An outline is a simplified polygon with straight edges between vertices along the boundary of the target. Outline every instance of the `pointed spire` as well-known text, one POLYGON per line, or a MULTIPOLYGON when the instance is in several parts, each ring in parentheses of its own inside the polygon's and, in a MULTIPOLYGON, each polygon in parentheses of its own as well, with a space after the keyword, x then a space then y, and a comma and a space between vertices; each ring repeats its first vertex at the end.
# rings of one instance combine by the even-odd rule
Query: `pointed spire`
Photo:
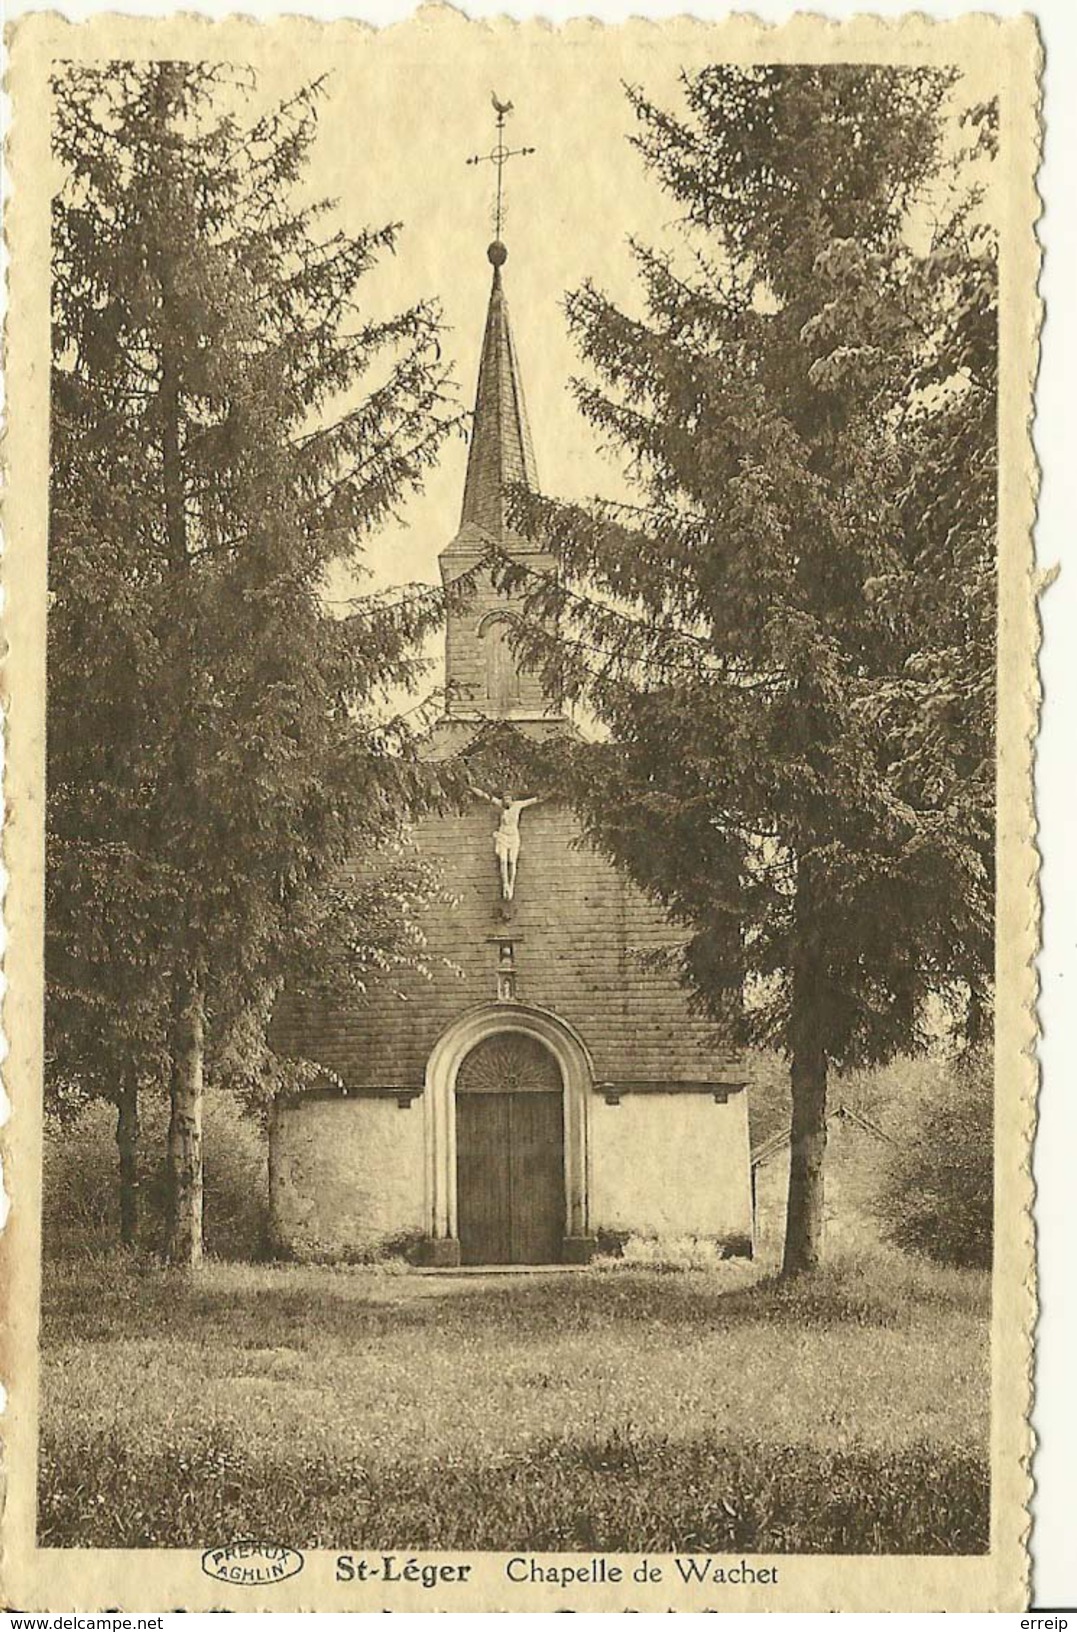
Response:
POLYGON ((478 381, 461 522, 461 534, 475 528, 502 542, 510 531, 506 521, 509 488, 522 482, 534 491, 538 487, 534 456, 501 272, 508 255, 504 245, 496 241, 487 249, 493 275, 478 381))

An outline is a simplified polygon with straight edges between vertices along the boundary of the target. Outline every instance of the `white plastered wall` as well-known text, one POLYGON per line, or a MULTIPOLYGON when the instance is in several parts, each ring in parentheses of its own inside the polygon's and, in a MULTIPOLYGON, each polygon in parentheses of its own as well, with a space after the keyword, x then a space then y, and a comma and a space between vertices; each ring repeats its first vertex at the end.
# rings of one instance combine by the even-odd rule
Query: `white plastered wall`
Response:
POLYGON ((278 1111, 272 1133, 271 1201, 277 1245, 299 1258, 356 1258, 375 1254, 385 1245, 419 1237, 423 1232, 424 1174, 422 1105, 418 1098, 402 1109, 393 1098, 310 1099, 278 1111))
POLYGON ((711 1093, 625 1093, 614 1106, 597 1094, 592 1102, 592 1157, 591 1222, 593 1231, 661 1237, 709 1236, 743 1251, 752 1237, 747 1102, 744 1092, 732 1093, 725 1103, 717 1103, 711 1093))

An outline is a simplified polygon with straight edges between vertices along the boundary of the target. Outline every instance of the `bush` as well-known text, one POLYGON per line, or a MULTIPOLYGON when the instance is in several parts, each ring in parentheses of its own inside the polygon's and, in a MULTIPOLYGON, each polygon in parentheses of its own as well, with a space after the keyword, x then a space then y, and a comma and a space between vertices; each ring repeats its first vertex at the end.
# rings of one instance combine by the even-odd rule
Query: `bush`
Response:
POLYGON ((615 1235, 602 1231, 599 1236, 600 1253, 592 1262, 592 1267, 605 1271, 624 1269, 646 1268, 661 1272, 726 1269, 743 1272, 745 1265, 744 1257, 733 1258, 722 1245, 712 1238, 692 1235, 670 1236, 649 1236, 634 1234, 615 1235))
POLYGON ((933 1078, 930 1093, 901 1105, 900 1114, 887 1124, 896 1141, 888 1149, 876 1208, 885 1237, 897 1246, 953 1266, 990 1268, 992 1257, 993 1173, 993 1071, 990 1056, 979 1054, 947 1067, 941 1066, 933 1078))
MULTIPOLYGON (((50 1259, 67 1259, 106 1252, 119 1242, 117 1159, 114 1106, 94 1100, 72 1119, 46 1117, 43 1169, 43 1254, 50 1259)), ((246 1259, 264 1256, 268 1234, 267 1140, 261 1124, 230 1095, 207 1087, 204 1107, 205 1189, 204 1204, 206 1252, 224 1259, 246 1259)), ((159 1248, 165 1228, 167 1107, 162 1101, 154 1098, 141 1108, 140 1173, 141 1215, 138 1245, 148 1251, 159 1248)))

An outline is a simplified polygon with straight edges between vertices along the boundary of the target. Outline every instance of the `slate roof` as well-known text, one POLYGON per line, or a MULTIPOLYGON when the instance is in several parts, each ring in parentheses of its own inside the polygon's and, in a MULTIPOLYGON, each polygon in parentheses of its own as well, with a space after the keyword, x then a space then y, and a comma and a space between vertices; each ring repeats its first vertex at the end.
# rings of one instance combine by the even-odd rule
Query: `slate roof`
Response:
POLYGON ((460 527, 461 537, 477 531, 502 544, 511 535, 506 523, 507 496, 511 485, 521 483, 537 491, 538 479, 517 356, 514 344, 500 265, 495 263, 480 363, 460 527))
MULTIPOLYGON (((892 1144, 896 1141, 875 1122, 841 1101, 829 1111, 826 1119, 828 1126, 834 1121, 845 1121, 850 1122, 880 1142, 892 1144)), ((791 1145, 791 1129, 787 1127, 772 1135, 753 1151, 751 1161, 753 1169, 767 1162, 791 1145)))

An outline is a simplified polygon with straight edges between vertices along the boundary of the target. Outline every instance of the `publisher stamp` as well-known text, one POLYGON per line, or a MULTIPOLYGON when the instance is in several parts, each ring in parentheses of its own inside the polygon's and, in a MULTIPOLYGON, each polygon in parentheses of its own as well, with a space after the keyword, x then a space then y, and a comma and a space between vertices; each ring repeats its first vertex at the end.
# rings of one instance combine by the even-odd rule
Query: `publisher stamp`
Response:
POLYGON ((252 1586, 272 1585, 297 1575, 303 1568, 303 1555, 294 1549, 256 1541, 246 1540, 207 1550, 202 1556, 202 1571, 213 1579, 235 1585, 252 1586))

